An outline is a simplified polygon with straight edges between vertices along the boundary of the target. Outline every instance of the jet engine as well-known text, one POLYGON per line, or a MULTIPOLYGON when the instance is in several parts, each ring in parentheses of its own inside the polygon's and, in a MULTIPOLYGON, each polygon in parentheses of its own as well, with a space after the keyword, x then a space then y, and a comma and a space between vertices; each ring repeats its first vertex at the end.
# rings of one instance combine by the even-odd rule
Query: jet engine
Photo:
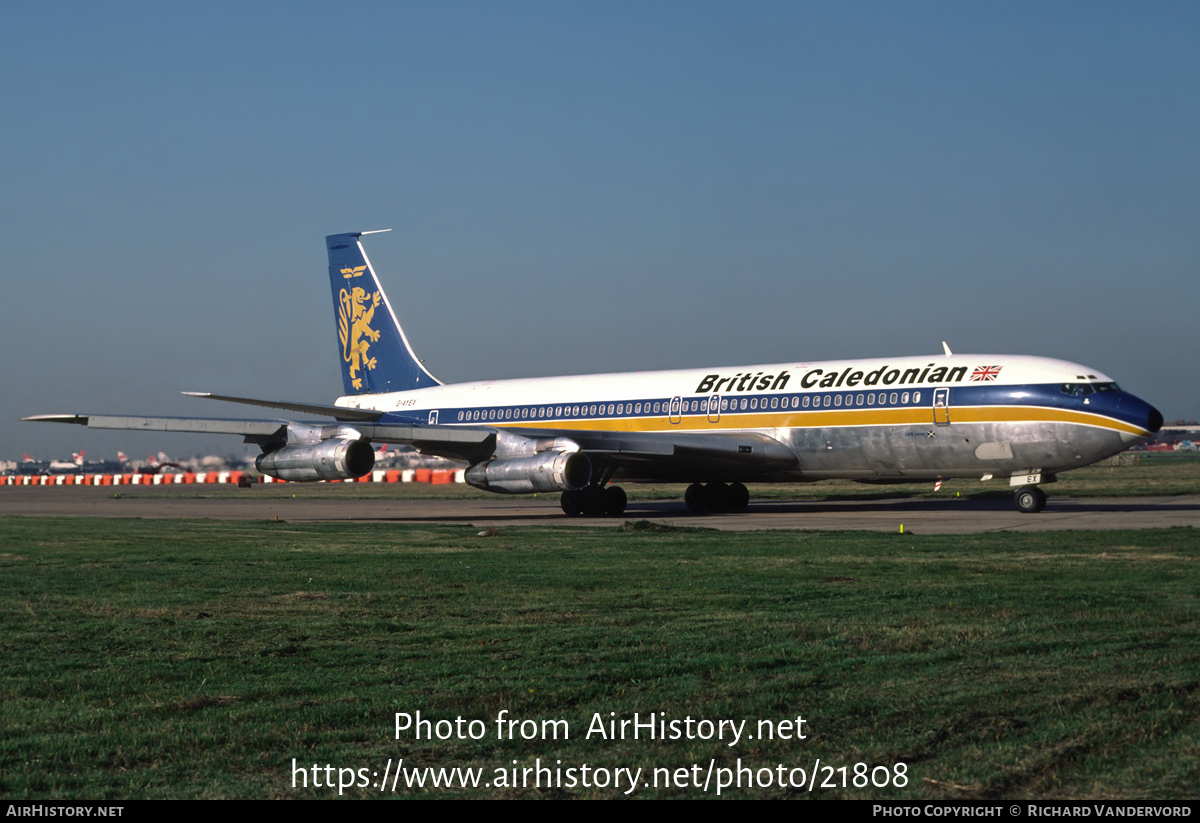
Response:
POLYGON ((254 463, 260 473, 290 481, 308 481, 358 478, 370 472, 374 466, 375 454, 370 442, 360 439, 342 439, 338 438, 314 443, 304 443, 284 446, 268 453, 260 455, 254 463))
POLYGON ((536 492, 552 492, 578 490, 587 486, 592 476, 592 465, 586 454, 578 451, 544 451, 532 455, 513 457, 498 457, 473 465, 465 473, 466 482, 473 486, 493 492, 514 494, 536 492))

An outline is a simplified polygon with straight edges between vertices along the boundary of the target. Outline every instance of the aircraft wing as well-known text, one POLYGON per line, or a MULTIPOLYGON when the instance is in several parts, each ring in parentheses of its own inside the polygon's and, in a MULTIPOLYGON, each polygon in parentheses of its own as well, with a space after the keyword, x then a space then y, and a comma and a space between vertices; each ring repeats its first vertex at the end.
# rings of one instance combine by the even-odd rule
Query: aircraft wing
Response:
POLYGON ((83 425, 90 428, 219 434, 234 434, 259 437, 271 436, 282 432, 287 426, 287 421, 264 419, 191 418, 77 414, 57 415, 50 414, 25 417, 21 421, 69 423, 83 425))
POLYGON ((558 435, 573 439, 588 455, 605 455, 627 475, 666 478, 679 474, 686 476, 698 469, 711 470, 715 465, 752 473, 789 469, 797 463, 796 455, 781 442, 764 433, 751 431, 695 434, 682 432, 645 433, 641 432, 559 431, 558 435))
MULTIPOLYGON (((82 425, 95 429, 107 429, 242 435, 246 442, 265 444, 285 439, 289 425, 298 422, 310 429, 336 425, 325 421, 309 422, 269 419, 192 418, 81 414, 50 414, 25 417, 22 421, 65 423, 82 425)), ((494 449, 495 430, 484 428, 466 428, 439 426, 426 427, 341 421, 371 441, 410 444, 425 453, 476 462, 488 458, 494 449)))

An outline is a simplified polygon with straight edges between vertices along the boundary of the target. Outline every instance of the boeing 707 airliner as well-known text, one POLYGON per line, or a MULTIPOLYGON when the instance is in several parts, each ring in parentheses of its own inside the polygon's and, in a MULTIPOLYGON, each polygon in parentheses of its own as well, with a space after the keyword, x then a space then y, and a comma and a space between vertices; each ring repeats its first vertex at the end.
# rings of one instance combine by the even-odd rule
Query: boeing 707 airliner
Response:
POLYGON ((465 462, 467 483, 495 493, 561 492, 561 508, 569 515, 619 515, 626 509, 626 493, 612 481, 688 483, 684 501, 691 512, 742 511, 751 499, 746 483, 813 481, 837 477, 868 483, 931 481, 953 478, 1008 479, 1019 511, 1038 512, 1047 500, 1039 484, 1053 482, 1057 473, 1094 463, 1154 435, 1164 423, 1161 413, 1093 368, 1045 357, 943 353, 932 357, 892 357, 826 362, 792 361, 766 365, 486 381, 444 385, 426 370, 415 354, 363 248, 362 237, 375 232, 353 232, 326 237, 344 395, 331 406, 188 392, 196 396, 295 412, 319 420, 178 418, 101 415, 39 415, 25 420, 77 423, 93 428, 237 434, 262 448, 255 465, 261 473, 289 481, 355 479, 373 470, 373 442, 406 443, 423 452, 465 462))

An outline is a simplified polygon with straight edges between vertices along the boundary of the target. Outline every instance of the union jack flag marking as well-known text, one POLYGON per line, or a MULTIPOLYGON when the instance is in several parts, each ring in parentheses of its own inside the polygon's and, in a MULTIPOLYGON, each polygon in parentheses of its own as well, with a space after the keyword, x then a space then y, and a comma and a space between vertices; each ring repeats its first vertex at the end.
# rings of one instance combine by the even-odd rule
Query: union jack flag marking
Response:
POLYGON ((995 365, 977 367, 970 377, 970 381, 979 382, 990 382, 995 381, 999 374, 1002 366, 995 365))

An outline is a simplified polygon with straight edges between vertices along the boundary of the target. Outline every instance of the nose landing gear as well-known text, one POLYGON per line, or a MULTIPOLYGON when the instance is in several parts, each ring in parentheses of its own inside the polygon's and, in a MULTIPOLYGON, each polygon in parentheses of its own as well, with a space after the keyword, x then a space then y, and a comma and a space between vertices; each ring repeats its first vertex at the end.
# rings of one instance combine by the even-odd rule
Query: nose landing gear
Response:
POLYGON ((1044 509, 1047 498, 1045 493, 1037 486, 1030 486, 1019 487, 1014 496, 1014 504, 1018 511, 1025 513, 1037 513, 1044 509))

